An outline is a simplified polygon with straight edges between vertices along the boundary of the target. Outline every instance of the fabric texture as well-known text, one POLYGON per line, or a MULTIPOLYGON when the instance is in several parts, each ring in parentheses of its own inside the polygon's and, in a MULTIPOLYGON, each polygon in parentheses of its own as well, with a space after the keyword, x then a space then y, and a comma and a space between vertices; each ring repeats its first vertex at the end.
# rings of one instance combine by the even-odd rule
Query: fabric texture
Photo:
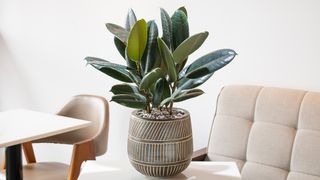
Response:
POLYGON ((267 87, 237 85, 235 86, 227 86, 223 88, 218 98, 217 106, 208 146, 208 153, 207 160, 216 161, 228 161, 232 160, 236 162, 244 180, 320 180, 320 93, 298 90, 267 87))

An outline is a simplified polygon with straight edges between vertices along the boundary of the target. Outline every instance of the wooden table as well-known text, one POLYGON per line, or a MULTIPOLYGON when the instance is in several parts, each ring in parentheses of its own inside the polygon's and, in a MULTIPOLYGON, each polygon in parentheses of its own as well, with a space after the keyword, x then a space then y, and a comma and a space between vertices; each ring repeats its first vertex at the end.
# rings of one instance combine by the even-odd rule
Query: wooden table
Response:
POLYGON ((55 115, 26 110, 22 109, 14 110, 0 112, 0 148, 6 147, 6 176, 7 180, 19 180, 23 179, 22 167, 21 148, 22 143, 31 141, 55 135, 75 130, 89 126, 91 122, 82 120, 55 115))
POLYGON ((208 162, 192 161, 188 168, 180 174, 176 176, 168 178, 163 178, 149 177, 141 174, 132 167, 128 161, 109 161, 105 160, 104 162, 92 161, 88 161, 83 164, 81 173, 78 180, 109 179, 126 180, 174 180, 241 180, 240 174, 238 168, 234 162, 213 162, 207 161, 208 162))

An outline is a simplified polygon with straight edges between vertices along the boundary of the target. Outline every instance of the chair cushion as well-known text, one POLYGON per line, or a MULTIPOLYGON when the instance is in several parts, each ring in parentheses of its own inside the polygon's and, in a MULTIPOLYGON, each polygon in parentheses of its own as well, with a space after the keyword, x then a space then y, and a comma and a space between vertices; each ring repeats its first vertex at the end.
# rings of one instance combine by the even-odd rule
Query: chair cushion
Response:
POLYGON ((320 180, 320 93, 298 90, 253 86, 228 86, 223 88, 219 96, 215 116, 208 147, 208 160, 223 161, 232 160, 236 161, 242 175, 243 180, 311 180, 320 180))
POLYGON ((24 180, 66 180, 69 166, 65 164, 61 163, 51 162, 39 162, 37 163, 29 164, 24 166, 23 168, 23 172, 24 180))

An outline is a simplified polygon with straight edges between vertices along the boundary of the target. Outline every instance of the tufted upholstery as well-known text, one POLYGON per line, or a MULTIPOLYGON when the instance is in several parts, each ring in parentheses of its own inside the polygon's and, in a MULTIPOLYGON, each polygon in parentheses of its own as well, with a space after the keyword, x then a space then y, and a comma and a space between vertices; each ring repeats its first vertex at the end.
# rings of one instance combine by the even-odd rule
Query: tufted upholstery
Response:
POLYGON ((228 86, 223 88, 218 98, 217 107, 208 147, 207 160, 220 161, 232 160, 236 161, 242 175, 242 180, 320 180, 320 93, 297 90, 267 87, 249 86, 228 86))

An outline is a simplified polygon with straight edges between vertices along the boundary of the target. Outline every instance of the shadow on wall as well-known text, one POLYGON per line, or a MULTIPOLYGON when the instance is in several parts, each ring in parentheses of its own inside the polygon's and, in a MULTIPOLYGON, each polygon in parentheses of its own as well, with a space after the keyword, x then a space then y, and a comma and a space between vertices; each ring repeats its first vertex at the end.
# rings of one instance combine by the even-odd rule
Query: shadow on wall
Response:
POLYGON ((30 102, 31 98, 25 77, 15 62, 13 57, 8 47, 7 46, 3 37, 0 32, 0 111, 16 108, 26 108, 32 103, 30 102))

